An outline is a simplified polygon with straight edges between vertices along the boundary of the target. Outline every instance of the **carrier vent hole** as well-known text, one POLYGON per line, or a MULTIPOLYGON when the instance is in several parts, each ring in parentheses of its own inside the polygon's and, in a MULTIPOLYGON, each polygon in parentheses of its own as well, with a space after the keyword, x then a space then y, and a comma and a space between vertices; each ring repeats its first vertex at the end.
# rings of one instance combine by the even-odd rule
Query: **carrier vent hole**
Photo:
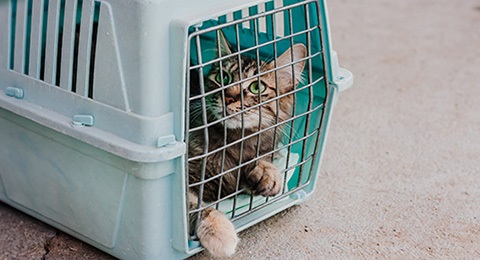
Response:
POLYGON ((90 56, 89 76, 88 85, 88 97, 93 99, 94 87, 95 62, 96 50, 97 45, 98 25, 99 27, 98 19, 100 12, 100 7, 101 3, 99 2, 95 2, 94 12, 94 16, 96 19, 93 24, 92 34, 92 38, 90 56))
POLYGON ((41 44, 40 48, 41 52, 40 65, 40 70, 39 79, 43 81, 45 78, 45 70, 46 50, 46 45, 47 39, 46 34, 47 36, 48 21, 48 17, 49 1, 45 1, 44 4, 43 10, 42 12, 43 16, 41 20, 42 22, 42 26, 41 31, 42 29, 41 36, 41 44))
POLYGON ((24 57, 24 67, 23 69, 25 74, 29 75, 29 69, 30 53, 31 37, 32 17, 32 4, 33 0, 28 0, 27 3, 27 9, 28 15, 27 13, 26 30, 26 38, 25 47, 24 52, 25 50, 24 57))
POLYGON ((71 90, 72 92, 76 92, 77 79, 78 61, 79 42, 80 38, 80 32, 81 26, 79 21, 81 21, 82 13, 82 5, 83 1, 78 1, 77 4, 77 10, 76 17, 75 21, 76 21, 74 41, 73 59, 72 72, 72 83, 71 90))
POLYGON ((17 4, 17 0, 10 0, 10 5, 12 9, 10 10, 11 14, 10 19, 11 20, 10 27, 10 40, 9 45, 10 43, 9 62, 9 67, 12 71, 14 68, 15 46, 16 32, 16 28, 17 4))
POLYGON ((60 11, 58 27, 58 36, 59 34, 57 45, 57 53, 56 66, 57 70, 55 74, 56 78, 55 79, 55 84, 56 86, 60 86, 61 67, 62 57, 63 41, 65 14, 65 0, 62 0, 60 4, 60 11))

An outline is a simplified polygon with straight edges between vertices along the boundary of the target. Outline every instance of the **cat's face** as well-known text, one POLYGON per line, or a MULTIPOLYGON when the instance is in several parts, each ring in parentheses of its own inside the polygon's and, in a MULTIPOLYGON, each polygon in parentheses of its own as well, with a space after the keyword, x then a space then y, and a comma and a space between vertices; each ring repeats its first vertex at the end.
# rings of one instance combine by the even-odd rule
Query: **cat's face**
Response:
MULTIPOLYGON (((222 66, 214 66, 207 77, 206 85, 209 90, 221 88, 225 88, 222 94, 222 90, 209 99, 210 105, 210 111, 216 119, 226 118, 223 122, 227 128, 234 129, 242 128, 256 130, 270 126, 289 118, 293 101, 293 94, 289 94, 299 82, 304 66, 304 60, 291 65, 292 61, 297 61, 306 57, 306 47, 302 44, 296 44, 281 55, 274 61, 269 63, 261 61, 257 67, 257 60, 248 57, 235 55, 222 61, 222 66), (282 98, 275 99, 278 96, 282 98)), ((232 50, 221 32, 220 47, 223 56, 233 54, 232 50)))

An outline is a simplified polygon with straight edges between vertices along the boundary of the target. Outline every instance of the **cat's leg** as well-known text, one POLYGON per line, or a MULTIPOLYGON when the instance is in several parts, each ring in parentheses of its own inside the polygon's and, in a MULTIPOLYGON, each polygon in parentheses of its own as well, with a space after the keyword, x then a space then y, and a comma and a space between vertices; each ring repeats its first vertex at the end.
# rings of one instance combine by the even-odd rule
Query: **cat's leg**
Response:
MULTIPOLYGON (((200 212, 201 217, 197 226, 196 227, 196 232, 202 246, 208 250, 213 255, 217 257, 224 257, 233 255, 239 240, 233 225, 231 221, 227 218, 225 214, 213 208, 207 208, 200 212)), ((189 192, 189 208, 193 209, 197 208, 198 202, 198 197, 193 192, 189 192)))
POLYGON ((281 191, 282 187, 282 177, 280 172, 276 166, 271 163, 267 161, 259 160, 256 166, 250 171, 245 174, 245 180, 247 188, 251 193, 256 195, 271 196, 277 195, 281 191))

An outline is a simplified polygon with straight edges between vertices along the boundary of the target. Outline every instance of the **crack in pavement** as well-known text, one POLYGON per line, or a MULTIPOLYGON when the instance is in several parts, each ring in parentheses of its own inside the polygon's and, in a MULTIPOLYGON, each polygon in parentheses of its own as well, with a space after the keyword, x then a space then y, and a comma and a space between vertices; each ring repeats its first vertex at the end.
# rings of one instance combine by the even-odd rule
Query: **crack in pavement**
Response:
POLYGON ((51 237, 47 237, 45 241, 44 246, 45 253, 41 258, 42 260, 46 260, 47 255, 49 254, 52 249, 52 241, 60 235, 60 231, 56 230, 53 236, 51 237))

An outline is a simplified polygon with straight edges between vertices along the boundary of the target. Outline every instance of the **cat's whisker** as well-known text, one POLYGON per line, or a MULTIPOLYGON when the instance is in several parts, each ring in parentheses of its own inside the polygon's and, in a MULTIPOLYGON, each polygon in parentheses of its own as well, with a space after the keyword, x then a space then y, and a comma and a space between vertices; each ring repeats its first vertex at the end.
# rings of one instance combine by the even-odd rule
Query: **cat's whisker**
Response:
POLYGON ((214 109, 220 107, 216 104, 214 104, 207 98, 205 106, 205 111, 203 108, 202 102, 192 102, 190 106, 190 115, 191 121, 195 122, 198 118, 204 114, 204 110, 207 114, 207 119, 208 121, 215 120, 215 113, 214 109))
POLYGON ((264 66, 268 65, 268 63, 271 63, 274 59, 273 60, 273 55, 269 54, 264 60, 265 61, 264 66))
POLYGON ((202 104, 199 102, 191 102, 190 107, 190 115, 191 119, 196 119, 201 113, 202 115, 202 104))
POLYGON ((295 128, 292 128, 291 123, 287 123, 283 125, 285 126, 284 130, 283 135, 284 133, 285 137, 290 137, 290 133, 292 133, 292 139, 296 139, 300 137, 300 136, 296 130, 295 128))
POLYGON ((276 116, 270 115, 271 114, 267 114, 262 116, 262 120, 264 119, 269 120, 268 124, 273 125, 277 124, 276 131, 280 133, 284 138, 286 137, 290 137, 290 132, 292 132, 292 138, 294 139, 299 138, 299 135, 297 131, 291 126, 291 122, 286 123, 288 122, 280 121, 276 122, 277 120, 276 116))
POLYGON ((303 84, 307 83, 307 75, 306 77, 305 73, 299 73, 301 74, 297 76, 296 74, 296 79, 299 83, 303 84))

